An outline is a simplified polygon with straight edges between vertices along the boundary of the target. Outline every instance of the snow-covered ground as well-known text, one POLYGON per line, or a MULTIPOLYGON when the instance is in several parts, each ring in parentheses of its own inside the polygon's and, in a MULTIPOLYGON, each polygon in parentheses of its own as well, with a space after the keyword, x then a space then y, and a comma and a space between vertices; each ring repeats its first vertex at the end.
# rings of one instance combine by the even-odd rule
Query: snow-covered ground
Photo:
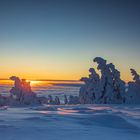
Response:
POLYGON ((42 106, 13 108, 8 108, 5 110, 0 109, 0 140, 101 140, 105 139, 112 140, 140 140, 140 106, 138 105, 133 106, 115 105, 87 105, 65 106, 47 106, 42 106))
MULTIPOLYGON (((43 106, 25 107, 8 107, 7 109, 3 108, 0 109, 0 140, 101 140, 105 139, 112 140, 140 140, 140 105, 134 105, 136 106, 130 105, 77 105, 73 106, 69 105, 63 106, 50 106, 52 105, 47 106, 43 106)), ((64 94, 69 95, 77 95, 79 91, 79 82, 53 81, 45 81, 41 82, 36 82, 32 85, 33 91, 46 96, 50 94, 54 96, 58 94, 61 100, 64 94)), ((11 88, 13 83, 10 83, 6 81, 0 81, 0 93, 7 94, 11 88)))

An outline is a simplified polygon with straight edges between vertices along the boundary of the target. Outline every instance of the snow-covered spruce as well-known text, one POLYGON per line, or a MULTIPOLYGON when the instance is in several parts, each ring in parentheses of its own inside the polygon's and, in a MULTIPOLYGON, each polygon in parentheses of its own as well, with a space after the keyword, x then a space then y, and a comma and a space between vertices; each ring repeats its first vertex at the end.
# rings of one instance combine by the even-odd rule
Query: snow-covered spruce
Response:
POLYGON ((11 96, 11 100, 10 104, 15 105, 25 105, 38 104, 39 102, 39 101, 36 95, 31 89, 30 82, 28 82, 24 79, 20 79, 19 77, 13 76, 9 78, 14 81, 14 87, 12 87, 11 91, 10 89, 11 96))
POLYGON ((133 77, 133 81, 129 82, 128 83, 128 89, 126 95, 127 95, 126 98, 127 96, 126 103, 133 104, 140 104, 140 76, 134 69, 130 69, 131 73, 133 77))
POLYGON ((90 68, 89 70, 90 74, 89 77, 85 77, 81 78, 81 82, 82 80, 85 84, 80 88, 79 99, 81 104, 103 103, 108 103, 106 104, 113 103, 120 103, 135 104, 140 103, 140 76, 134 69, 130 69, 133 77, 133 81, 129 82, 127 87, 124 85, 126 85, 124 81, 120 79, 120 73, 115 67, 112 63, 107 64, 107 61, 100 57, 96 57, 93 61, 97 63, 98 64, 97 69, 98 70, 100 71, 100 76, 97 74, 94 68, 90 68))

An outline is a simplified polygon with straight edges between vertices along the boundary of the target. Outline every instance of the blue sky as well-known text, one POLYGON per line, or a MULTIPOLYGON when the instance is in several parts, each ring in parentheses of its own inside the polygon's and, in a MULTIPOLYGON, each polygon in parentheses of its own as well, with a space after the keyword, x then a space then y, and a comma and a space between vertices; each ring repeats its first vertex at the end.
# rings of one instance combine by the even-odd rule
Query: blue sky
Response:
POLYGON ((87 76, 88 68, 93 66, 92 59, 97 56, 102 56, 110 62, 114 62, 122 72, 123 77, 126 81, 130 76, 129 68, 134 67, 139 72, 140 65, 139 61, 140 57, 139 55, 140 49, 140 20, 139 16, 140 12, 140 4, 138 0, 27 0, 6 0, 4 1, 0 1, 0 50, 1 78, 5 78, 13 74, 17 74, 23 77, 49 79, 78 79, 82 76, 87 76))

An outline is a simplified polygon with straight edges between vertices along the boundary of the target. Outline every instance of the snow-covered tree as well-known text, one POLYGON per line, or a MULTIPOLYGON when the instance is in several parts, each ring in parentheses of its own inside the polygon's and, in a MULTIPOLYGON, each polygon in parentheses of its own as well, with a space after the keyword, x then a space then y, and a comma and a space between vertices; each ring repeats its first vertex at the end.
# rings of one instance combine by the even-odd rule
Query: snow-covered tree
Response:
POLYGON ((133 104, 139 104, 140 102, 140 76, 134 69, 130 69, 131 73, 133 77, 133 81, 129 82, 128 83, 128 89, 127 94, 126 103, 133 104))
POLYGON ((100 84, 101 93, 100 100, 101 103, 112 103, 113 93, 113 80, 109 66, 109 64, 107 64, 107 61, 100 57, 96 57, 93 61, 97 63, 98 64, 97 69, 100 70, 101 73, 100 84))
POLYGON ((125 101, 126 96, 125 98, 126 95, 124 94, 126 94, 125 91, 126 86, 125 88, 125 83, 120 77, 120 72, 115 68, 115 64, 114 66, 111 62, 109 65, 108 63, 109 68, 110 68, 113 80, 113 103, 124 103, 125 101))
POLYGON ((130 69, 132 76, 134 76, 133 79, 134 80, 136 84, 140 85, 140 76, 134 69, 130 69))
POLYGON ((21 79, 15 76, 13 76, 9 78, 14 81, 14 87, 12 87, 11 91, 10 89, 11 97, 12 99, 13 97, 12 104, 18 104, 16 105, 20 104, 24 104, 28 105, 36 103, 38 103, 38 100, 35 93, 31 90, 30 82, 28 82, 24 79, 20 80, 21 79))
POLYGON ((96 72, 94 68, 90 68, 89 70, 90 74, 89 77, 85 77, 81 78, 81 82, 82 80, 85 84, 81 87, 79 94, 80 103, 85 104, 91 104, 97 101, 100 93, 99 89, 98 85, 99 87, 99 76, 96 72))
POLYGON ((64 104, 68 104, 68 100, 66 95, 64 95, 64 104))
POLYGON ((50 94, 48 97, 48 103, 50 104, 54 104, 53 98, 50 94))
POLYGON ((22 99, 23 101, 22 89, 22 85, 21 81, 18 77, 14 76, 13 76, 9 78, 11 79, 10 80, 14 81, 14 87, 12 87, 12 89, 10 91, 11 95, 15 98, 16 98, 17 101, 18 99, 19 103, 22 99))
POLYGON ((55 105, 60 105, 60 100, 58 96, 55 96, 55 105))
POLYGON ((94 68, 90 68, 89 70, 90 74, 89 77, 87 77, 81 78, 81 82, 82 80, 85 84, 80 88, 79 96, 80 100, 80 103, 84 104, 97 103, 121 103, 124 101, 125 97, 125 83, 120 77, 120 73, 115 67, 112 63, 107 64, 107 61, 100 57, 97 57, 92 61, 97 63, 97 70, 99 70, 101 74, 100 77, 97 73, 94 68))

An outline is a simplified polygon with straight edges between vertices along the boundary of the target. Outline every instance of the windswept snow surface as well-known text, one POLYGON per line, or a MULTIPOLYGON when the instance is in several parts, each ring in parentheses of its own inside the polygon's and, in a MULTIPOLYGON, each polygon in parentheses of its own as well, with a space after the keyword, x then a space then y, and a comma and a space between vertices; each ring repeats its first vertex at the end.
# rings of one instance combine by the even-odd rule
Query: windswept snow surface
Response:
POLYGON ((0 140, 101 140, 105 139, 112 140, 140 140, 140 105, 135 106, 113 105, 81 105, 69 106, 71 105, 63 106, 49 106, 45 105, 43 106, 28 107, 16 108, 6 108, 0 110, 0 140))

